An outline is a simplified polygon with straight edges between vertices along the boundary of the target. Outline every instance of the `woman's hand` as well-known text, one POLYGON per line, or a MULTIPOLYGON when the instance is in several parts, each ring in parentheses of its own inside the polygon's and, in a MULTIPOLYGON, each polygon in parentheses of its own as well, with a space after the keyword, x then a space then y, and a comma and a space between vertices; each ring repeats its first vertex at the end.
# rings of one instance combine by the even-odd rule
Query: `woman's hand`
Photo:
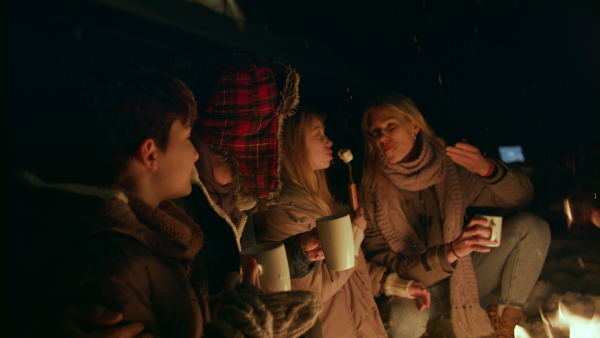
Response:
POLYGON ((306 232, 301 235, 300 240, 300 245, 309 260, 312 261, 322 260, 325 258, 323 250, 318 236, 317 230, 318 229, 314 228, 310 231, 306 232))
POLYGON ((418 308, 420 312, 421 312, 430 306, 431 301, 431 297, 429 291, 419 282, 412 282, 408 288, 408 292, 411 297, 418 298, 422 301, 418 308))
POLYGON ((362 207, 360 207, 354 212, 350 214, 351 218, 352 224, 356 226, 362 230, 365 231, 367 224, 367 222, 364 216, 364 211, 362 207))
POLYGON ((456 163, 462 166, 471 172, 475 173, 483 177, 490 174, 491 169, 493 169, 494 164, 482 155, 478 148, 469 144, 463 138, 463 142, 457 142, 455 146, 450 146, 446 147, 446 154, 456 163))
POLYGON ((489 252, 490 248, 484 245, 492 245, 498 242, 487 239, 491 237, 491 229, 482 225, 489 223, 485 218, 474 218, 469 223, 458 238, 452 242, 448 243, 446 246, 446 254, 449 262, 452 263, 461 258, 473 252, 489 252))

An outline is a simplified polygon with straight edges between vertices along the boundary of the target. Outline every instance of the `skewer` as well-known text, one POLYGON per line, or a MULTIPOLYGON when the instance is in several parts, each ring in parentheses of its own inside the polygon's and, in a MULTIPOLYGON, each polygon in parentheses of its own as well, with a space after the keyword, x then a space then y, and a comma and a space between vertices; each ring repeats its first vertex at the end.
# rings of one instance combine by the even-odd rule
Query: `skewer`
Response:
POLYGON ((343 162, 347 164, 349 172, 349 181, 348 185, 349 197, 349 202, 351 211, 357 211, 359 206, 358 205, 358 199, 356 185, 353 180, 352 169, 350 162, 353 158, 352 153, 350 149, 341 149, 338 151, 338 155, 343 162))

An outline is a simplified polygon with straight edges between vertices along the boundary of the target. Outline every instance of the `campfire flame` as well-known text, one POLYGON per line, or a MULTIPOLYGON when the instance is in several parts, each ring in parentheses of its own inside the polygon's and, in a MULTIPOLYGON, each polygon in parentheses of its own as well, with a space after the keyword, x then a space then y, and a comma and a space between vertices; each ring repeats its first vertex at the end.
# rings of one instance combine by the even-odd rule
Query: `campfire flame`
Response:
POLYGON ((526 330, 522 327, 518 325, 517 325, 514 330, 514 334, 515 338, 531 338, 531 337, 526 330))
MULTIPOLYGON (((587 338, 600 337, 600 300, 590 302, 575 304, 574 306, 568 305, 561 299, 558 303, 558 307, 554 312, 545 314, 540 307, 540 312, 544 330, 533 336, 533 338, 565 338, 569 337, 574 338, 587 338)), ((515 338, 532 338, 532 335, 523 327, 516 325, 514 332, 515 338)))
POLYGON ((571 210, 570 204, 568 198, 566 199, 564 199, 564 205, 565 213, 567 217, 568 222, 567 225, 569 229, 571 228, 573 221, 573 216, 571 210))
POLYGON ((591 318, 585 318, 573 313, 565 306, 559 306, 559 314, 563 319, 564 322, 568 324, 571 337, 580 337, 584 338, 589 337, 598 337, 598 333, 600 333, 600 320, 595 316, 591 318))
POLYGON ((593 199, 591 194, 587 194, 574 198, 569 197, 563 200, 564 208, 564 212, 567 218, 567 228, 575 233, 579 233, 582 228, 589 226, 593 224, 598 227, 600 227, 600 208, 596 207, 597 202, 594 201, 598 198, 594 195, 593 199))

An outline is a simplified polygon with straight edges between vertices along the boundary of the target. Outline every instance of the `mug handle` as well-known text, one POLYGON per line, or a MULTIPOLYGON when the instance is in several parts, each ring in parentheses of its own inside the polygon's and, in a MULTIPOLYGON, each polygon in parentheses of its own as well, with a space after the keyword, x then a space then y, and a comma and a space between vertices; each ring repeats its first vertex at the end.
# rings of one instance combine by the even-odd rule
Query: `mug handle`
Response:
POLYGON ((492 232, 490 236, 490 240, 496 240, 497 231, 496 224, 494 221, 494 219, 488 219, 488 221, 489 227, 492 232))

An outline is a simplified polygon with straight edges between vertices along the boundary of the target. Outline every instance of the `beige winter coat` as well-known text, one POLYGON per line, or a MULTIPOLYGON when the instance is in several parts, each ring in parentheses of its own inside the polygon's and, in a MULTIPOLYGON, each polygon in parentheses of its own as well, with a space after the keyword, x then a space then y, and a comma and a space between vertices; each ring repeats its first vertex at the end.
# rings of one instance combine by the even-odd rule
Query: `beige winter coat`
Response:
MULTIPOLYGON (((360 250, 354 268, 344 271, 330 271, 324 261, 316 262, 315 267, 306 277, 292 280, 292 288, 298 290, 310 290, 320 295, 323 306, 321 317, 323 337, 387 337, 374 297, 380 296, 381 283, 385 271, 385 267, 366 262, 364 255, 360 250)), ((315 227, 315 220, 326 215, 319 214, 305 189, 289 182, 285 182, 280 196, 274 205, 269 206, 268 211, 259 213, 255 219, 262 223, 256 225, 263 228, 263 233, 258 235, 259 241, 279 241, 299 233, 309 231, 315 227)))

